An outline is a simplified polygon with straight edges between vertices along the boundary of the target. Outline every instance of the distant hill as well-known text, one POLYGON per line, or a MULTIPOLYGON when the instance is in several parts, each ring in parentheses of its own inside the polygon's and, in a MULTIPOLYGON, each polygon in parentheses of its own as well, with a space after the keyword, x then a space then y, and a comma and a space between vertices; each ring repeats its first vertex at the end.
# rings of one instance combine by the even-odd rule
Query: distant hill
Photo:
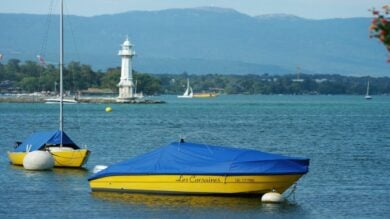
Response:
MULTIPOLYGON (((139 71, 154 73, 180 73, 185 72, 199 74, 211 73, 232 74, 277 74, 294 73, 298 65, 304 73, 319 73, 353 75, 388 75, 390 67, 386 62, 387 55, 383 46, 376 40, 368 39, 368 29, 370 18, 311 20, 285 14, 267 15, 252 17, 230 9, 214 8, 194 8, 190 9, 173 9, 158 11, 134 11, 118 14, 89 17, 69 16, 65 17, 65 37, 66 59, 76 60, 102 70, 120 65, 120 58, 116 55, 127 34, 135 46, 137 54, 134 61, 134 68, 139 71)), ((58 16, 19 14, 0 14, 0 51, 4 56, 3 62, 10 58, 17 58, 23 60, 34 60, 38 53, 44 54, 48 62, 57 63, 58 39, 58 16)))

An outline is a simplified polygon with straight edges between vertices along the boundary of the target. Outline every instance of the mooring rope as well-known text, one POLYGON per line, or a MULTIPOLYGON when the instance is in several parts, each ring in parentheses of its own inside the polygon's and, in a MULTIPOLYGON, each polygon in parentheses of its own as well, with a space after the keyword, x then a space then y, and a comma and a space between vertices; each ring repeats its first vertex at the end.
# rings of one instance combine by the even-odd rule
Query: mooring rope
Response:
POLYGON ((290 192, 285 198, 288 199, 292 194, 293 198, 292 198, 294 202, 295 200, 295 194, 297 187, 297 183, 294 183, 292 188, 290 192))
POLYGON ((46 53, 46 49, 48 41, 49 36, 49 32, 51 24, 52 13, 53 9, 54 1, 50 1, 49 10, 49 12, 47 16, 46 17, 45 24, 46 30, 42 38, 42 42, 40 51, 39 52, 38 56, 43 57, 45 57, 46 53))

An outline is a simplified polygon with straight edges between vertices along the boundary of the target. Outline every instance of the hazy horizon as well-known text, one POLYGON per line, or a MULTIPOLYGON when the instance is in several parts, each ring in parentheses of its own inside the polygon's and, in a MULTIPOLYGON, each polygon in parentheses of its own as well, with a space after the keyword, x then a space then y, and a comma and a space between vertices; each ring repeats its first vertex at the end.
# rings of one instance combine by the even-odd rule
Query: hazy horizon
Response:
MULTIPOLYGON (((209 7, 229 8, 248 15, 253 16, 269 14, 288 14, 310 19, 346 18, 355 17, 370 17, 371 13, 367 10, 373 7, 379 8, 387 3, 383 0, 374 1, 370 0, 348 0, 344 1, 334 0, 260 0, 256 1, 252 0, 233 1, 225 0, 196 0, 192 1, 170 0, 159 1, 147 0, 142 1, 128 0, 85 0, 81 1, 75 0, 64 0, 66 14, 89 17, 99 15, 123 13, 130 11, 156 11, 168 9, 188 8, 209 7)), ((39 14, 57 13, 59 0, 42 0, 38 1, 26 0, 14 0, 0 3, 0 13, 16 13, 39 14)))

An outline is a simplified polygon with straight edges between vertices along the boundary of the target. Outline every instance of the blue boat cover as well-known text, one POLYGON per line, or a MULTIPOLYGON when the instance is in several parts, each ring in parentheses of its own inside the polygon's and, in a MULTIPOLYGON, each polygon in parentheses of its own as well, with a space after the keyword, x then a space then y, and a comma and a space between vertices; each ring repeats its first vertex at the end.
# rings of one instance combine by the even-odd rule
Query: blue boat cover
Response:
MULTIPOLYGON (((46 145, 60 145, 61 141, 61 132, 60 130, 55 130, 53 131, 45 131, 33 133, 18 146, 13 150, 16 152, 26 152, 27 149, 30 148, 29 151, 33 151, 41 149, 46 145)), ((63 134, 63 139, 62 143, 64 146, 71 147, 75 149, 79 149, 79 147, 69 138, 65 132, 62 132, 63 134)))
POLYGON ((282 155, 267 153, 255 150, 234 148, 191 143, 181 143, 175 142, 157 149, 153 151, 126 161, 121 162, 114 164, 90 177, 89 180, 91 180, 107 176, 122 175, 143 175, 170 174, 191 175, 195 174, 210 175, 270 175, 293 174, 303 174, 308 172, 309 159, 288 157, 282 155))

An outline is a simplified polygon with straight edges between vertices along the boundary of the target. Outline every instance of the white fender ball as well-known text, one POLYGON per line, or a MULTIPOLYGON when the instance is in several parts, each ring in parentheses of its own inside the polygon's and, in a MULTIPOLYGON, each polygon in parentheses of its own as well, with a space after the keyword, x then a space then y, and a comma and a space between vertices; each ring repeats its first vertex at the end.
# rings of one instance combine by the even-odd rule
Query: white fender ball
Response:
POLYGON ((284 197, 279 193, 275 192, 267 192, 269 193, 265 193, 262 197, 261 200, 262 202, 273 203, 281 203, 285 201, 284 197))
POLYGON ((48 151, 44 151, 36 150, 37 151, 28 152, 24 158, 23 161, 23 167, 28 170, 46 170, 50 169, 54 167, 54 159, 52 155, 48 151))

